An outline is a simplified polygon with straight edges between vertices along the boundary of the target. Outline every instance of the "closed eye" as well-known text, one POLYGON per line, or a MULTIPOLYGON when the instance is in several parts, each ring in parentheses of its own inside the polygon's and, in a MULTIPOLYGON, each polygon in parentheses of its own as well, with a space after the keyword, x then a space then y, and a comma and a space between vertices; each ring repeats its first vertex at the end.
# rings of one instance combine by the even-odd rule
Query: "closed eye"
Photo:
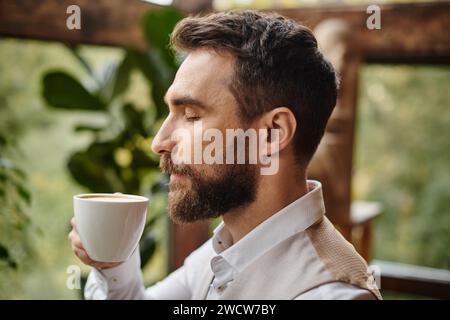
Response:
POLYGON ((189 116, 185 115, 184 117, 186 121, 193 122, 200 120, 201 117, 199 116, 189 116))

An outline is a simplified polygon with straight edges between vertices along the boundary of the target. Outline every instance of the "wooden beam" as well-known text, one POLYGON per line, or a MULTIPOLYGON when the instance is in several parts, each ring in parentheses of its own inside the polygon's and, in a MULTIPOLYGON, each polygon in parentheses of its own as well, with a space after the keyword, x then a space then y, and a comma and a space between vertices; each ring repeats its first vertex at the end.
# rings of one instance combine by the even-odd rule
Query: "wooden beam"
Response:
POLYGON ((366 21, 369 16, 366 12, 366 7, 362 6, 327 8, 316 8, 277 10, 282 14, 303 22, 312 29, 323 20, 336 18, 345 20, 353 31, 353 42, 360 45, 365 60, 386 61, 393 59, 400 61, 410 57, 430 61, 442 59, 450 56, 450 38, 447 33, 450 28, 450 2, 419 3, 381 5, 381 30, 369 30, 366 26, 366 21))
POLYGON ((146 45, 140 27, 141 16, 149 9, 160 7, 141 1, 115 0, 48 0, 44 1, 28 0, 0 0, 0 35, 8 37, 58 41, 73 44, 88 44, 142 47, 146 45), (81 30, 69 30, 66 25, 66 21, 69 16, 66 12, 68 6, 75 4, 81 8, 81 30))
MULTIPOLYGON (((159 7, 142 1, 114 0, 48 0, 44 1, 26 0, 0 0, 0 35, 10 37, 60 41, 75 44, 81 43, 120 46, 132 46, 141 47, 145 45, 141 32, 139 22, 145 10, 159 7), (73 3, 79 5, 82 13, 82 30, 68 30, 66 26, 67 13, 66 8, 73 3)), ((348 22, 354 31, 354 41, 359 43, 363 48, 366 59, 374 57, 386 59, 398 57, 419 56, 437 58, 450 55, 450 38, 447 33, 450 28, 450 2, 441 2, 437 3, 421 3, 381 5, 381 30, 370 30, 366 28, 367 15, 365 6, 343 6, 334 8, 326 7, 280 10, 276 11, 300 21, 312 28, 325 19, 340 18, 348 22)))
POLYGON ((180 9, 184 12, 195 13, 204 13, 211 12, 213 9, 212 0, 174 0, 173 3, 174 6, 180 9))

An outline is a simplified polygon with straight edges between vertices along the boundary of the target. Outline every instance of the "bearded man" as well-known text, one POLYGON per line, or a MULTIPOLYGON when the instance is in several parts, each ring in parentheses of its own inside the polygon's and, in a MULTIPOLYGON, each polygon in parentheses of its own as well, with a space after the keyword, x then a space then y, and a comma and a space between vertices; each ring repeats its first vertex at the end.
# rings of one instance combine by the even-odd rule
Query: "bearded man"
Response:
MULTIPOLYGON (((161 169, 170 175, 170 191, 168 195, 168 213, 176 223, 188 223, 222 216, 223 222, 215 229, 213 237, 185 259, 184 265, 156 284, 148 288, 143 286, 138 249, 128 260, 118 263, 103 263, 90 259, 81 242, 73 219, 73 228, 69 236, 75 254, 85 263, 93 267, 85 289, 86 299, 382 299, 365 262, 348 242, 343 238, 326 217, 320 181, 307 180, 307 166, 317 148, 337 100, 337 78, 334 68, 319 51, 316 39, 308 28, 279 15, 247 10, 217 13, 201 17, 188 17, 179 22, 171 36, 171 43, 176 50, 186 56, 166 94, 169 113, 153 141, 152 150, 161 156, 161 169), (191 135, 190 141, 198 140, 194 128, 199 121, 203 131, 213 129, 224 135, 227 129, 253 130, 266 132, 263 151, 265 158, 278 160, 277 170, 271 174, 261 174, 262 162, 260 158, 254 163, 195 161, 174 161, 181 153, 184 160, 189 145, 181 147, 181 142, 174 138, 173 132, 181 129, 191 135), (278 139, 271 137, 275 129, 278 139)), ((252 156, 247 145, 243 159, 247 160, 252 156)), ((237 141, 223 141, 223 149, 237 141)))

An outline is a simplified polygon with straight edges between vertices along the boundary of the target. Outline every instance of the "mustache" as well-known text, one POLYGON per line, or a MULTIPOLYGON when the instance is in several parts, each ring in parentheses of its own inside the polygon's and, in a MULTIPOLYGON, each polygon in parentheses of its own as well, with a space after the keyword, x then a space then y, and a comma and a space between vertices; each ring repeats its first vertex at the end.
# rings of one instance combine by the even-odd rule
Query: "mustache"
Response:
POLYGON ((186 175, 191 177, 195 176, 193 171, 190 167, 186 165, 174 164, 169 154, 162 154, 160 158, 160 168, 164 173, 171 174, 175 174, 186 175))

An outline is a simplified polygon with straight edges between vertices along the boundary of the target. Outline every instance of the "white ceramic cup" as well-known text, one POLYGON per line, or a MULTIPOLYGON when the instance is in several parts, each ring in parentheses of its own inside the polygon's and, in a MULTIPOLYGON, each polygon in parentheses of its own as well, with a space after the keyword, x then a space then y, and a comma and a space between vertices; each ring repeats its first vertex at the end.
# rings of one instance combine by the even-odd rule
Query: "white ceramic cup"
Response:
POLYGON ((76 195, 73 198, 74 211, 77 229, 84 247, 90 258, 96 261, 103 262, 121 262, 127 260, 137 247, 145 225, 149 199, 145 197, 125 194, 92 193, 76 195))

